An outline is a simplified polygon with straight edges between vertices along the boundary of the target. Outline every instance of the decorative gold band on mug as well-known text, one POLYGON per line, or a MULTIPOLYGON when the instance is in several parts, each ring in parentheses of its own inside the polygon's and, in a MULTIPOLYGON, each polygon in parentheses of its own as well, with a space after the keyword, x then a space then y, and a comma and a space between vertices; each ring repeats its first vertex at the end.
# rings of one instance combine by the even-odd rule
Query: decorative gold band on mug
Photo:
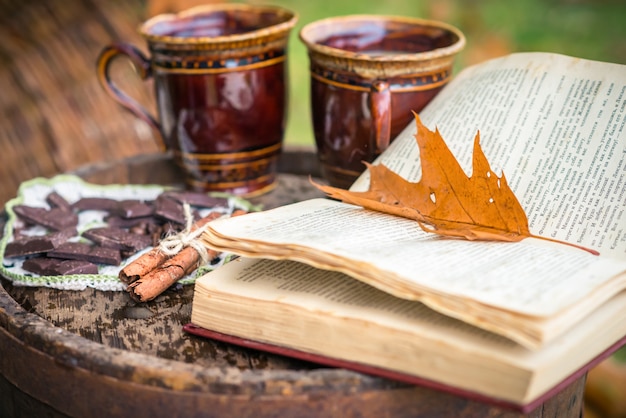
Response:
MULTIPOLYGON (((450 69, 445 69, 428 73, 422 73, 415 75, 410 75, 395 79, 393 83, 389 85, 389 89, 393 92, 404 92, 408 93, 435 89, 448 83, 452 75, 450 69)), ((361 91, 371 91, 371 82, 365 82, 347 74, 336 73, 325 69, 321 67, 312 66, 310 73, 312 78, 324 83, 340 88, 361 91)))
POLYGON ((174 151, 175 161, 192 174, 186 181, 192 187, 210 191, 219 191, 227 189, 236 192, 240 190, 256 190, 252 193, 245 193, 248 197, 264 193, 275 187, 275 175, 278 158, 282 144, 278 143, 264 148, 247 151, 218 153, 211 154, 205 153, 199 154, 174 151))
POLYGON ((215 73, 213 74, 224 73, 234 71, 243 71, 257 69, 281 63, 287 58, 283 52, 270 51, 268 52, 254 56, 238 58, 216 59, 214 57, 208 58, 200 56, 194 56, 183 59, 171 59, 171 57, 161 57, 153 59, 153 67, 159 71, 175 73, 184 73, 191 74, 195 73, 202 74, 215 73))
POLYGON ((344 179, 346 178, 351 179, 355 179, 363 172, 349 169, 330 164, 324 164, 323 166, 324 172, 324 176, 329 179, 344 179))

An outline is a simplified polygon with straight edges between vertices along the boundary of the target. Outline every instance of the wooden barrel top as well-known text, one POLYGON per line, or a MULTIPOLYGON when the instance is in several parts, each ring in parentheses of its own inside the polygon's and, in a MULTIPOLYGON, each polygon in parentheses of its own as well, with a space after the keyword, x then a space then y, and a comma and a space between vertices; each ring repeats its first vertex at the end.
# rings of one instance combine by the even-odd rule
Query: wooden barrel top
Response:
MULTIPOLYGON (((526 415, 422 387, 417 387, 342 369, 329 368, 188 335, 182 331, 182 325, 190 321, 193 286, 175 286, 151 302, 140 304, 133 302, 125 292, 107 292, 90 289, 75 291, 13 286, 8 280, 2 279, 0 293, 0 408, 3 416, 90 417, 148 417, 171 416, 200 417, 352 417, 554 417, 581 417, 585 377, 581 378, 539 408, 526 415)), ((168 155, 159 153, 80 169, 76 173, 87 180, 99 184, 122 183, 180 185, 181 174, 168 155)), ((322 195, 308 183, 308 175, 318 176, 319 171, 314 154, 306 150, 287 150, 281 158, 278 186, 271 193, 250 200, 269 208, 322 195)))

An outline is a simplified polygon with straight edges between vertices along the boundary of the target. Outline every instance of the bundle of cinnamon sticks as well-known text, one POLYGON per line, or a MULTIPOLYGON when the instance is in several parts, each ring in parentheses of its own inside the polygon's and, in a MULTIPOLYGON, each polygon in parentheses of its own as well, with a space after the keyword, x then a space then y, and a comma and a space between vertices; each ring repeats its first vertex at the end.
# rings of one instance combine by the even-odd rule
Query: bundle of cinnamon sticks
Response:
MULTIPOLYGON (((175 254, 169 254, 158 245, 142 255, 122 269, 119 274, 119 279, 127 286, 126 290, 132 299, 139 302, 144 302, 154 299, 178 281, 198 268, 201 261, 201 253, 192 246, 185 246, 175 254)), ((211 212, 210 214, 195 222, 188 232, 192 232, 203 227, 209 222, 224 215, 218 212, 211 212)), ((206 259, 211 260, 218 256, 217 252, 207 249, 206 259)), ((236 210, 230 216, 238 216, 248 212, 242 210, 236 210)))

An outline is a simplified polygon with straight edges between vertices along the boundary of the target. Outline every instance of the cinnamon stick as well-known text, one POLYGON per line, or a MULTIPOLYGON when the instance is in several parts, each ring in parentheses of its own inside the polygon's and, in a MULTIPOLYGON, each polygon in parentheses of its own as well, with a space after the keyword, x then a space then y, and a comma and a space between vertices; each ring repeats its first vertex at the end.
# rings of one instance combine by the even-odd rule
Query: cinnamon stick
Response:
MULTIPOLYGON (((136 259, 121 270, 118 276, 120 280, 125 284, 130 284, 140 279, 170 258, 170 256, 161 251, 158 246, 157 246, 136 259)), ((193 231, 204 226, 207 223, 222 215, 218 212, 211 212, 210 214, 194 223, 191 230, 193 231)))
MULTIPOLYGON (((148 273, 138 280, 130 284, 127 289, 132 299, 141 302, 146 302, 155 298, 186 275, 190 273, 197 268, 200 260, 200 255, 193 247, 185 247, 181 252, 167 260, 164 263, 148 273)), ((210 259, 214 258, 217 254, 217 252, 210 250, 208 255, 210 259)))
MULTIPOLYGON (((161 264, 154 268, 132 283, 126 289, 132 299, 139 302, 145 302, 153 299, 162 293, 179 280, 195 270, 198 266, 200 261, 200 254, 192 247, 185 247, 177 254, 166 260, 161 264)), ((210 215, 195 223, 194 227, 200 228, 210 221, 210 215)), ((208 259, 213 259, 219 254, 216 251, 207 249, 208 259)), ((243 215, 248 212, 244 210, 235 210, 231 215, 231 217, 243 215)))
POLYGON ((153 270, 167 260, 169 256, 163 253, 157 246, 146 253, 142 255, 121 270, 118 276, 121 281, 125 284, 129 284, 138 280, 149 272, 153 270))

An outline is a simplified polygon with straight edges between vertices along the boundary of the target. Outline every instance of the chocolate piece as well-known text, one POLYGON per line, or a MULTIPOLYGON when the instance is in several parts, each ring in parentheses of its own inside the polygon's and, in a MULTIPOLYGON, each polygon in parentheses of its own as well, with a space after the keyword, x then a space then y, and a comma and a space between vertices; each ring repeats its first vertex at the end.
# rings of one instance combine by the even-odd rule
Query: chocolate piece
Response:
POLYGON ((117 208, 119 201, 113 199, 105 198, 100 198, 86 197, 79 200, 72 204, 72 208, 79 211, 88 210, 92 210, 113 211, 117 208))
POLYGON ((52 192, 46 196, 46 201, 50 206, 52 208, 56 208, 61 209, 67 212, 71 212, 72 208, 71 204, 64 198, 56 192, 52 192))
POLYGON ((119 228, 109 227, 100 227, 87 230, 83 232, 82 236, 96 243, 105 248, 110 248, 126 252, 134 253, 151 245, 152 241, 150 237, 146 235, 135 234, 119 228))
POLYGON ((119 201, 115 213, 124 218, 135 218, 149 216, 153 214, 153 207, 150 203, 137 200, 126 200, 124 201, 119 201))
POLYGON ((55 250, 47 253, 49 257, 66 259, 81 260, 88 261, 94 263, 100 264, 119 265, 121 262, 121 255, 119 250, 109 248, 105 248, 98 246, 94 246, 84 242, 67 242, 57 247, 55 250))
POLYGON ((67 260, 42 257, 36 257, 24 261, 22 268, 28 271, 44 276, 56 276, 82 274, 98 274, 98 266, 88 261, 76 260, 67 260))
POLYGON ((175 200, 182 204, 183 203, 187 203, 190 205, 205 208, 224 207, 228 207, 228 199, 221 197, 213 197, 204 193, 189 191, 166 191, 159 196, 170 198, 175 200))
MULTIPOLYGON (((144 222, 129 228, 128 231, 131 233, 142 235, 147 235, 151 236, 154 234, 158 234, 159 236, 163 233, 164 229, 167 230, 171 230, 170 223, 162 224, 152 223, 144 222)), ((183 229, 178 226, 177 231, 183 229)))
POLYGON ((30 223, 40 225, 53 230, 61 230, 70 227, 76 227, 78 221, 78 217, 77 215, 58 208, 53 208, 49 210, 39 207, 32 207, 24 205, 17 205, 12 208, 16 214, 24 220, 30 223))
POLYGON ((163 220, 183 225, 185 224, 185 215, 183 206, 179 201, 167 197, 162 195, 157 198, 155 205, 155 216, 163 220))
POLYGON ((77 235, 77 231, 73 226, 51 234, 36 236, 27 236, 8 243, 5 248, 4 258, 8 258, 24 256, 44 253, 53 250, 61 244, 65 242, 69 239, 77 235))
POLYGON ((119 228, 133 228, 139 225, 157 225, 161 223, 153 216, 149 216, 133 218, 124 218, 117 215, 104 216, 104 220, 109 226, 119 228))

